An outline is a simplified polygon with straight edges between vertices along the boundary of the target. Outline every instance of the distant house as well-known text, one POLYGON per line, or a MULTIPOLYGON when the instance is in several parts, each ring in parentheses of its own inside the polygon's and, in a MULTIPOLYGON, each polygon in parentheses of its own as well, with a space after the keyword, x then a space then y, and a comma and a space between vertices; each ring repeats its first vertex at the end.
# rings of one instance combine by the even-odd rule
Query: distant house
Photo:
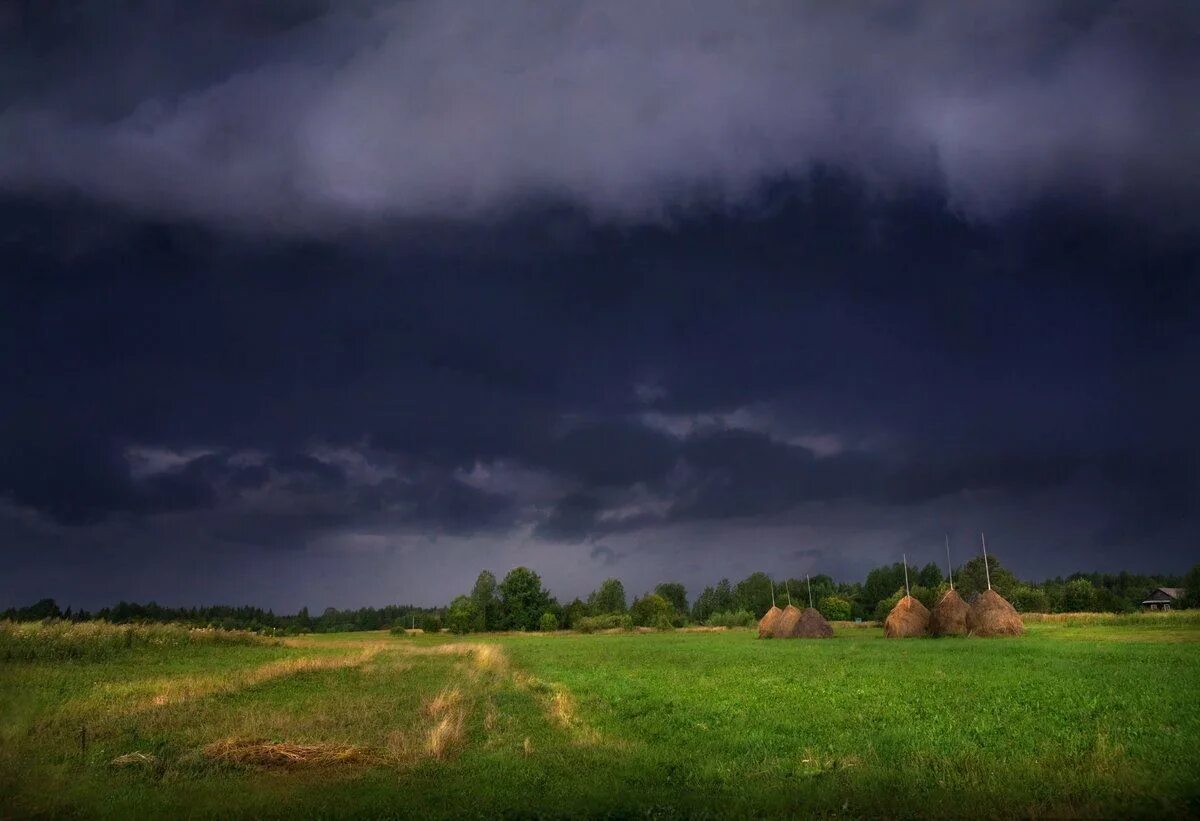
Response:
POLYGON ((1143 610, 1171 610, 1172 606, 1183 599, 1185 592, 1184 588, 1159 587, 1150 593, 1147 599, 1142 602, 1143 610))

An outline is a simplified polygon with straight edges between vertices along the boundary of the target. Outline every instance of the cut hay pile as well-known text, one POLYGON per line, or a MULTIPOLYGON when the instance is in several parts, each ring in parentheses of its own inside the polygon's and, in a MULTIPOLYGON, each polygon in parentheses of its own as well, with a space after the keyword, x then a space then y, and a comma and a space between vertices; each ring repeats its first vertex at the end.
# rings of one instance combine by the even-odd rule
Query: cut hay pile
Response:
POLYGON ((795 638, 799 637, 797 632, 802 613, 800 609, 790 604, 783 609, 779 618, 775 625, 773 632, 773 638, 795 638))
POLYGON ((118 756, 109 762, 111 766, 126 768, 131 767, 147 769, 157 769, 162 762, 157 756, 139 751, 136 751, 118 756))
POLYGON ((355 746, 342 744, 303 744, 274 742, 258 739, 225 739, 208 745, 202 750, 205 756, 215 760, 245 766, 276 767, 289 767, 354 763, 364 761, 368 757, 363 749, 355 746))
POLYGON ((1020 616, 1009 602, 993 590, 989 589, 981 593, 971 605, 967 623, 970 633, 975 636, 988 637, 1024 635, 1024 628, 1020 616))
POLYGON ((920 637, 927 634, 930 620, 930 611, 919 601, 909 594, 900 599, 885 619, 884 624, 885 637, 892 638, 920 637))
POLYGON ((949 589, 935 606, 930 617, 929 628, 932 636, 964 636, 968 634, 971 608, 954 589, 949 589))
POLYGON ((773 604, 772 606, 761 619, 758 624, 758 638, 772 638, 776 627, 779 620, 782 616, 784 611, 773 604))
POLYGON ((833 628, 820 612, 813 607, 809 607, 802 614, 796 628, 796 638, 834 638, 833 628))

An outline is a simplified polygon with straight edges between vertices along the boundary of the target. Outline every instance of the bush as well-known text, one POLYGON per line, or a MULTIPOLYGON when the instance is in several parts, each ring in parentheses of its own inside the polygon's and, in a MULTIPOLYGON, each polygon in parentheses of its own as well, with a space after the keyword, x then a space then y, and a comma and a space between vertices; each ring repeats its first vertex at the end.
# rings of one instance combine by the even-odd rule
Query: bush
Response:
POLYGON ((1078 578, 1068 582, 1064 587, 1060 607, 1061 611, 1068 612, 1090 612, 1094 610, 1096 594, 1095 588, 1091 582, 1084 578, 1078 578))
POLYGON ((738 610, 736 611, 726 611, 713 613, 706 622, 711 626, 726 627, 747 627, 755 625, 758 622, 753 613, 747 610, 738 610))
POLYGON ((424 633, 440 633, 443 627, 443 623, 441 617, 434 615, 425 617, 422 623, 422 629, 424 633))
POLYGON ((446 619, 446 625, 451 632, 459 635, 468 633, 477 627, 480 621, 478 607, 475 601, 466 596, 459 596, 451 603, 446 619))
POLYGON ((834 621, 834 620, 845 621, 850 619, 852 610, 851 604, 847 599, 837 596, 830 595, 822 598, 818 603, 817 609, 827 620, 834 621))
POLYGON ((558 630, 559 626, 557 617, 551 612, 546 612, 542 614, 539 624, 540 630, 544 632, 550 632, 558 630))
POLYGON ((876 607, 874 614, 874 620, 881 623, 885 620, 887 616, 905 594, 903 587, 889 597, 879 602, 876 607))
POLYGON ((1045 591, 1037 587, 1026 585, 1020 585, 1011 592, 1010 602, 1017 611, 1023 613, 1036 612, 1045 613, 1050 611, 1050 603, 1045 591))
POLYGON ((400 619, 393 624, 390 629, 390 634, 396 636, 408 636, 408 628, 404 625, 404 620, 400 619))
POLYGON ((635 626, 651 626, 660 627, 664 622, 667 629, 671 629, 671 619, 675 615, 675 611, 670 602, 664 597, 657 594, 649 594, 634 601, 630 609, 630 615, 635 626))
POLYGON ((630 630, 634 627, 631 617, 627 614, 612 613, 595 616, 584 617, 578 620, 575 629, 582 633, 593 633, 601 630, 616 629, 630 630))

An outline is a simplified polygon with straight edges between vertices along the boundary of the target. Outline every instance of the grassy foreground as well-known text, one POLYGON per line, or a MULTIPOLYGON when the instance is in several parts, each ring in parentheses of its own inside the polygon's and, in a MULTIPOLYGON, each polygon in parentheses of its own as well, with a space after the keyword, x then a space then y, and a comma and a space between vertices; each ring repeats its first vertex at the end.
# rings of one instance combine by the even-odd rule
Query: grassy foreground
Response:
POLYGON ((1194 619, 1134 619, 1117 622, 1081 619, 1039 622, 1018 640, 883 640, 878 628, 841 627, 834 641, 756 641, 752 632, 413 638, 374 634, 315 636, 281 642, 164 636, 106 641, 104 653, 66 652, 70 638, 54 637, 54 653, 29 651, 0 654, 0 816, 400 817, 525 815, 1146 816, 1200 816, 1200 622, 1194 619))

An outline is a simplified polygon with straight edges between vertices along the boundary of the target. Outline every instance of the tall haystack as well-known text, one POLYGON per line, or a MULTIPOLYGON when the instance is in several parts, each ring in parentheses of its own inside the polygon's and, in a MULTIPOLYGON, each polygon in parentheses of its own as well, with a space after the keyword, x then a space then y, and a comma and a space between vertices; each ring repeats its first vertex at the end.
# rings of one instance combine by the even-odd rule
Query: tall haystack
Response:
POLYGON ((1012 636, 1019 636, 1024 634, 1024 626, 1019 614, 1009 602, 992 589, 981 592, 970 607, 967 625, 971 635, 983 637, 1012 636))
POLYGON ((930 616, 929 625, 930 632, 934 636, 964 636, 968 634, 971 608, 952 587, 943 596, 935 606, 930 616))
POLYGON ((834 638, 834 633, 833 629, 826 619, 817 609, 811 607, 802 612, 796 627, 796 638, 834 638))
POLYGON ((776 623, 773 633, 773 638, 799 638, 798 630, 800 621, 802 616, 802 610, 789 603, 783 610, 779 619, 776 623))
POLYGON ((903 638, 924 636, 928 631, 930 620, 930 611, 918 600, 909 594, 900 599, 885 619, 884 624, 885 638, 903 638))
POLYGON ((984 533, 980 534, 988 589, 979 594, 971 605, 968 621, 968 627, 972 635, 983 637, 1010 636, 1019 636, 1024 634, 1024 627, 1019 615, 1013 606, 999 594, 992 589, 984 533))
POLYGON ((760 639, 767 638, 772 638, 777 625, 784 611, 773 604, 772 606, 758 623, 758 636, 760 639))

